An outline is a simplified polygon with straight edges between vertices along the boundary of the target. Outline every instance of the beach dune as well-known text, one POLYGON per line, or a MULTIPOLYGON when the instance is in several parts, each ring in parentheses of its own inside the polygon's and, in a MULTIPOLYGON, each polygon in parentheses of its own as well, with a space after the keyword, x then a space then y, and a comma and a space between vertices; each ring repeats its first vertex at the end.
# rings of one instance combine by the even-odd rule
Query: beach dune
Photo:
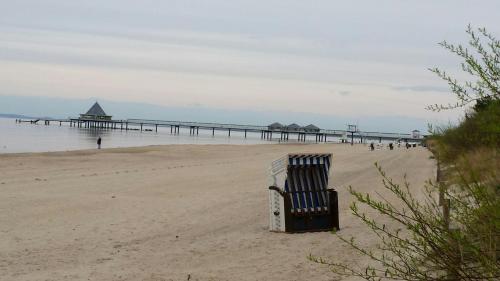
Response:
POLYGON ((435 177, 435 165, 428 151, 423 148, 369 151, 367 146, 331 144, 319 145, 179 145, 88 151, 0 155, 0 280, 316 280, 331 280, 335 276, 325 267, 308 261, 307 256, 311 254, 345 262, 363 262, 334 235, 328 232, 295 234, 273 233, 268 231, 268 193, 267 186, 268 168, 272 160, 292 152, 333 152, 333 173, 330 186, 339 190, 339 198, 341 234, 362 236, 360 242, 367 247, 374 247, 375 240, 359 222, 350 215, 349 205, 352 200, 347 190, 348 185, 365 192, 385 194, 381 182, 373 163, 378 162, 391 176, 400 181, 406 172, 414 191, 418 193, 426 180, 435 177))

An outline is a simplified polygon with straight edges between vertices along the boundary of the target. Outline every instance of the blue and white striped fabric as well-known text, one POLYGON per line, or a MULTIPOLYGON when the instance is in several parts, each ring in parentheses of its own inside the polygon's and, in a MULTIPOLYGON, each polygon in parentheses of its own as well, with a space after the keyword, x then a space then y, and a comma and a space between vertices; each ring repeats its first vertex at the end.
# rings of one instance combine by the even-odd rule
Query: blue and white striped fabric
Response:
POLYGON ((289 155, 289 165, 294 166, 318 165, 326 164, 325 165, 329 170, 331 154, 319 154, 313 155, 307 154, 305 155, 289 155))
POLYGON ((285 190, 291 198, 292 204, 292 212, 297 213, 319 212, 328 211, 328 197, 327 192, 329 176, 329 171, 331 163, 331 154, 317 154, 309 155, 289 155, 289 164, 287 170, 287 178, 285 182, 285 190))

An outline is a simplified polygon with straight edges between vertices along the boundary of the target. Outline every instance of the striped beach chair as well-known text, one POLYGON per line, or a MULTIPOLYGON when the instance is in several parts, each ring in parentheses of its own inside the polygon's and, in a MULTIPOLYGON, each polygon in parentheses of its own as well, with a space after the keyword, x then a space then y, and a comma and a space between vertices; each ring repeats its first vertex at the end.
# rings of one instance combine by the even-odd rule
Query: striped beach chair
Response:
POLYGON ((293 232, 322 231, 327 231, 339 228, 338 199, 336 190, 328 188, 328 184, 331 171, 332 154, 290 154, 273 162, 270 169, 269 195, 270 215, 270 231, 293 232))

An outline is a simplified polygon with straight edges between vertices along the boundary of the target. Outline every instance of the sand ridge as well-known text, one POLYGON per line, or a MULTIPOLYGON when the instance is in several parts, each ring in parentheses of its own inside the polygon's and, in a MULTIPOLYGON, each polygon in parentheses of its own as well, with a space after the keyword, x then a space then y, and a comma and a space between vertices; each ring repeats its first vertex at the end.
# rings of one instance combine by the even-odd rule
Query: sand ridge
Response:
MULTIPOLYGON (((339 191, 341 233, 346 235, 364 233, 365 229, 350 215, 348 207, 352 199, 347 193, 347 186, 351 185, 360 191, 383 192, 380 179, 372 163, 379 162, 390 175, 400 180, 405 172, 416 191, 423 186, 424 181, 435 176, 435 165, 428 152, 423 148, 369 151, 365 145, 350 146, 337 144, 307 145, 271 145, 175 145, 49 153, 7 154, 0 157, 0 280, 188 280, 311 280, 332 280, 333 276, 325 267, 309 262, 306 257, 310 254, 332 257, 336 260, 358 262, 352 250, 342 245, 332 233, 281 234, 268 232, 268 199, 267 186, 268 168, 271 161, 287 153, 298 152, 333 152, 333 176, 331 185, 339 191)), ((373 239, 367 234, 363 244, 373 248, 373 239)))

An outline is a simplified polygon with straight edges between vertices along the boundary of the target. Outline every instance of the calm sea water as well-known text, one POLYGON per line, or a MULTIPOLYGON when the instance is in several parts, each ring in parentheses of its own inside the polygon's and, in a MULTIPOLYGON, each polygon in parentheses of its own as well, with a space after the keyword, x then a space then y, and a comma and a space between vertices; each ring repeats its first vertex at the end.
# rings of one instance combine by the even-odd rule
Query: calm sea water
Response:
POLYGON ((158 132, 107 130, 91 129, 70 127, 64 124, 60 127, 58 122, 53 122, 48 126, 42 124, 16 123, 15 119, 5 118, 0 118, 0 153, 36 152, 59 151, 90 149, 96 148, 96 140, 100 135, 102 139, 102 148, 121 147, 128 147, 169 144, 235 144, 239 145, 248 144, 252 144, 273 143, 260 139, 260 133, 248 133, 247 138, 245 140, 243 132, 231 132, 231 137, 227 137, 228 131, 223 131, 215 132, 215 136, 212 136, 212 131, 200 130, 198 136, 189 136, 189 129, 181 129, 179 135, 170 135, 170 128, 158 128, 158 132))

